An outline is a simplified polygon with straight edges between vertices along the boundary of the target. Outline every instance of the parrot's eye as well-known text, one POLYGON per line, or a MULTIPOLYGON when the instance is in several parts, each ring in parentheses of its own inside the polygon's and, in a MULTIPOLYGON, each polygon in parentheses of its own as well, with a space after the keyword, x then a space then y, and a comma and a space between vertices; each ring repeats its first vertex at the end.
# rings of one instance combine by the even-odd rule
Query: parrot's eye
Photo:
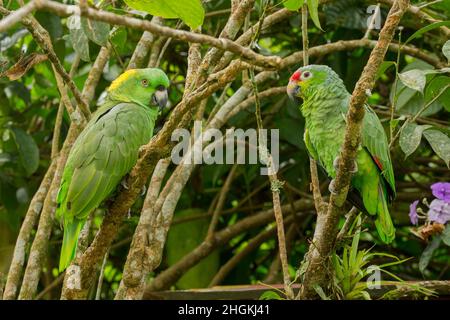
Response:
POLYGON ((303 72, 301 76, 302 79, 307 79, 311 77, 312 76, 311 72, 307 71, 305 72, 303 72))
POLYGON ((148 85, 148 80, 146 79, 145 79, 141 80, 141 82, 142 86, 147 87, 148 85))

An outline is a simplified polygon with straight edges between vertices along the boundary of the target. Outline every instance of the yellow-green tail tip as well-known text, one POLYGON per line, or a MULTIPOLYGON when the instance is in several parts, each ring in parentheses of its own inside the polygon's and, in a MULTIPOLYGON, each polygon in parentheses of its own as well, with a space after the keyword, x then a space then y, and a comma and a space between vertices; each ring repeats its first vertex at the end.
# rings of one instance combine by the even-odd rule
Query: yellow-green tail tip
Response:
POLYGON ((63 272, 70 264, 74 258, 76 252, 79 234, 85 222, 75 219, 67 223, 64 221, 64 233, 63 242, 61 250, 59 265, 59 272, 63 272))

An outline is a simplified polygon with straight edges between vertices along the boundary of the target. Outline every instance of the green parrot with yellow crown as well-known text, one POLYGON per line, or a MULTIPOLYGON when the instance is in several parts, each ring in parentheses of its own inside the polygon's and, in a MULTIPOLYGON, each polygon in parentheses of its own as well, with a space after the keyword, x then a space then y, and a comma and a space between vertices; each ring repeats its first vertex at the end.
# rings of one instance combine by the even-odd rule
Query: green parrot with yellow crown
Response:
MULTIPOLYGON (((310 154, 325 170, 333 180, 336 175, 337 160, 343 143, 346 129, 346 116, 351 95, 346 89, 343 82, 332 69, 324 65, 309 65, 298 69, 292 74, 287 89, 288 95, 295 100, 303 99, 300 110, 305 119, 304 141, 310 154)), ((365 113, 362 129, 361 146, 357 152, 351 186, 347 199, 360 210, 376 217, 375 225, 382 242, 391 243, 395 237, 395 229, 389 213, 388 205, 395 196, 395 180, 389 150, 389 144, 381 122, 375 113, 369 106, 365 105, 365 113)), ((333 183, 331 183, 330 191, 333 192, 333 183)))
POLYGON ((62 220, 64 234, 59 265, 60 272, 66 269, 75 256, 79 235, 89 215, 113 192, 124 177, 136 163, 140 147, 149 142, 152 136, 158 112, 167 104, 169 80, 166 74, 162 70, 155 68, 131 69, 123 73, 115 80, 111 84, 105 101, 92 116, 89 122, 74 143, 67 160, 63 173, 60 187, 57 197, 56 217, 62 220))

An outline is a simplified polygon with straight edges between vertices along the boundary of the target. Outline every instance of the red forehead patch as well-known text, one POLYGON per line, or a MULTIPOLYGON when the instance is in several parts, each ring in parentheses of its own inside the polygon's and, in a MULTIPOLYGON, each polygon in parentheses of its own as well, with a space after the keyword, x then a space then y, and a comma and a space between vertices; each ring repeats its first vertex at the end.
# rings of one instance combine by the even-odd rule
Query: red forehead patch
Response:
POLYGON ((290 79, 291 80, 298 81, 300 79, 301 73, 300 71, 295 71, 297 72, 294 72, 290 79))

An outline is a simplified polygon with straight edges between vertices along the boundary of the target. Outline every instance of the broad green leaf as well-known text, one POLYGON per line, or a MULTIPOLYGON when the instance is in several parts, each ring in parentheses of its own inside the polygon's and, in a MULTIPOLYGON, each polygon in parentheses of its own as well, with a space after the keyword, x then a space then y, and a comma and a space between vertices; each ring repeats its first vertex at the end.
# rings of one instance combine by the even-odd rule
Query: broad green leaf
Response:
POLYGON ((406 40, 403 45, 405 45, 414 39, 415 39, 419 37, 423 34, 431 30, 444 26, 450 27, 450 21, 443 21, 439 22, 433 23, 427 26, 422 28, 417 31, 406 40))
POLYGON ((419 261, 419 270, 423 273, 427 267, 431 259, 434 252, 439 246, 441 242, 441 237, 439 236, 435 236, 425 249, 422 254, 419 261))
POLYGON ((10 129, 16 145, 19 155, 20 162, 28 176, 32 174, 38 169, 39 163, 39 150, 37 145, 33 138, 27 133, 23 130, 19 128, 12 127, 10 129))
POLYGON ((87 37, 95 43, 101 46, 105 46, 108 40, 110 29, 110 24, 82 17, 81 20, 81 25, 83 30, 87 37))
POLYGON ((128 35, 126 29, 122 27, 121 27, 114 29, 111 33, 110 41, 118 51, 120 51, 124 49, 128 35))
POLYGON ((67 25, 70 31, 69 37, 75 52, 79 54, 81 59, 85 61, 90 61, 89 50, 89 40, 81 26, 81 20, 79 16, 73 15, 67 19, 67 25))
POLYGON ((309 14, 312 20, 316 27, 323 31, 322 26, 321 28, 318 12, 319 0, 307 0, 307 2, 309 14))
POLYGON ((61 23, 61 19, 59 16, 55 15, 51 15, 45 12, 41 11, 37 11, 35 15, 35 17, 44 28, 48 31, 50 36, 52 40, 52 42, 62 37, 63 33, 63 27, 61 23))
POLYGON ((425 92, 425 102, 429 102, 439 94, 441 94, 437 100, 443 105, 446 110, 450 112, 450 88, 448 87, 450 84, 450 77, 446 76, 438 76, 433 78, 427 86, 425 92))
POLYGON ((179 18, 178 14, 166 3, 169 1, 147 0, 124 0, 125 3, 130 7, 137 10, 147 12, 153 15, 169 19, 179 18))
POLYGON ((441 235, 442 241, 448 246, 450 246, 450 224, 447 224, 446 227, 441 235))
POLYGON ((430 144, 435 153, 441 158, 443 159, 447 166, 450 166, 450 138, 445 134, 437 130, 430 129, 423 132, 424 135, 430 144))
POLYGON ((203 24, 205 12, 200 0, 167 0, 163 1, 155 0, 124 0, 127 5, 134 9, 150 13, 150 14, 170 19, 179 18, 192 29, 195 29, 203 24))
POLYGON ((408 123, 403 129, 400 134, 399 143, 402 150, 405 154, 405 159, 414 152, 420 144, 422 135, 424 130, 428 129, 432 126, 428 125, 418 125, 414 123, 408 123))
POLYGON ((450 40, 448 40, 443 46, 442 51, 444 55, 447 59, 449 62, 450 64, 450 40))
POLYGON ((289 10, 294 11, 295 11, 299 10, 303 5, 304 1, 305 0, 286 0, 283 4, 285 5, 283 6, 289 10))
POLYGON ((401 81, 408 87, 414 90, 421 92, 423 92, 424 89, 426 84, 426 78, 425 74, 423 70, 415 69, 414 69, 399 74, 398 76, 401 81))

